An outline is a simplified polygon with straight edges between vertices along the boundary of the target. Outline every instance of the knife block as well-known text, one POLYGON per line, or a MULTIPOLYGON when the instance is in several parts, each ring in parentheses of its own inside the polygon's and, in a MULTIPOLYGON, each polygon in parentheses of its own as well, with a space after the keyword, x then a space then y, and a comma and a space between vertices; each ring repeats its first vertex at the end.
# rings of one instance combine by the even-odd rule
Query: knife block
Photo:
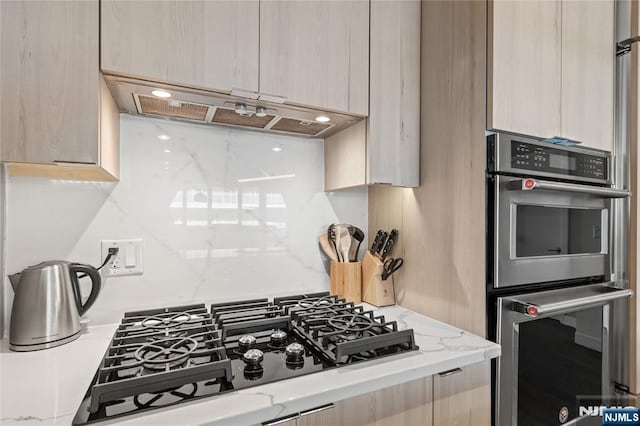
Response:
POLYGON ((387 306, 395 304, 395 295, 393 279, 393 275, 382 281, 382 275, 384 268, 383 262, 378 257, 373 255, 367 250, 362 262, 362 273, 363 277, 362 288, 363 300, 368 303, 375 306, 387 306))
POLYGON ((332 261, 330 269, 330 293, 346 300, 358 304, 362 302, 362 262, 338 262, 332 261))

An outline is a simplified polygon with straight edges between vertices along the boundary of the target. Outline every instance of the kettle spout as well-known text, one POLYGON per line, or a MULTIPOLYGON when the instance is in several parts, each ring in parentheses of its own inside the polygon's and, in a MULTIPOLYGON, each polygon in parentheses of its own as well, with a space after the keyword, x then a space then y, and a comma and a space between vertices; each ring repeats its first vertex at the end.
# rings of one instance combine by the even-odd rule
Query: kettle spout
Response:
POLYGON ((16 292, 19 281, 20 281, 21 273, 17 273, 8 276, 9 280, 14 291, 15 292, 16 292))

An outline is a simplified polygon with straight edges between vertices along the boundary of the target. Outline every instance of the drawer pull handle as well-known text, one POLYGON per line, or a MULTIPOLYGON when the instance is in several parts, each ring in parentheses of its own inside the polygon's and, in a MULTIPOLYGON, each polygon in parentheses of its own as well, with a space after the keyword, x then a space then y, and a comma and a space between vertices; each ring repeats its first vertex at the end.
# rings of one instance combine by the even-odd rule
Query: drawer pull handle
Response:
POLYGON ((462 369, 460 368, 456 368, 454 369, 438 373, 440 377, 447 377, 462 372, 462 369))
POLYGON ((262 426, 273 426, 285 423, 298 418, 301 416, 297 413, 292 415, 279 418, 265 422, 262 423, 262 426))
POLYGON ((327 410, 334 408, 334 404, 332 403, 330 404, 329 404, 312 409, 305 411, 299 413, 300 417, 318 413, 327 410))

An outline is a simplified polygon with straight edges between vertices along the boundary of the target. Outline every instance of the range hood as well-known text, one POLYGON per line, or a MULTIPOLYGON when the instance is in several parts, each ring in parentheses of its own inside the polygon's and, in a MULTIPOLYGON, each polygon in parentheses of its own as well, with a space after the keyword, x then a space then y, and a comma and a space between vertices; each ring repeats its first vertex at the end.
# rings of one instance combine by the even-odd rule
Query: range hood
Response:
MULTIPOLYGON (((238 128, 312 138, 326 138, 360 121, 363 117, 308 108, 275 102, 270 102, 237 95, 169 85, 118 76, 103 75, 108 87, 120 111, 128 114, 171 119, 207 125, 223 125, 238 128), (171 92, 171 97, 164 98, 155 96, 151 92, 159 89, 171 92), (319 115, 326 116, 331 120, 323 124, 314 120, 319 115)), ((277 97, 270 98, 277 101, 277 97)))

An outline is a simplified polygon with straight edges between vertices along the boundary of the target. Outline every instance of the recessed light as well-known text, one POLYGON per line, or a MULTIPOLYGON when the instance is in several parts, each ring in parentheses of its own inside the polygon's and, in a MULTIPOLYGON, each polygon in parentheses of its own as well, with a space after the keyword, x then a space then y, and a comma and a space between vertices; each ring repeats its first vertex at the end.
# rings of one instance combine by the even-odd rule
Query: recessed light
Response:
POLYGON ((159 136, 158 134, 158 139, 165 141, 172 139, 169 137, 171 136, 169 136, 165 134, 160 134, 159 136))
POLYGON ((257 108, 256 106, 256 111, 255 115, 258 117, 262 118, 267 116, 267 110, 265 107, 259 106, 257 108))
POLYGON ((320 115, 315 118, 315 121, 322 123, 325 123, 330 121, 330 119, 329 117, 324 115, 320 115))
POLYGON ((167 98, 171 97, 171 93, 167 92, 169 91, 162 90, 156 89, 158 90, 154 90, 151 92, 154 96, 162 98, 167 98))
POLYGON ((272 151, 277 152, 281 152, 282 150, 282 148, 277 146, 275 147, 274 148, 273 146, 272 151))
POLYGON ((171 153, 171 150, 170 149, 166 149, 165 148, 164 153, 171 153))

